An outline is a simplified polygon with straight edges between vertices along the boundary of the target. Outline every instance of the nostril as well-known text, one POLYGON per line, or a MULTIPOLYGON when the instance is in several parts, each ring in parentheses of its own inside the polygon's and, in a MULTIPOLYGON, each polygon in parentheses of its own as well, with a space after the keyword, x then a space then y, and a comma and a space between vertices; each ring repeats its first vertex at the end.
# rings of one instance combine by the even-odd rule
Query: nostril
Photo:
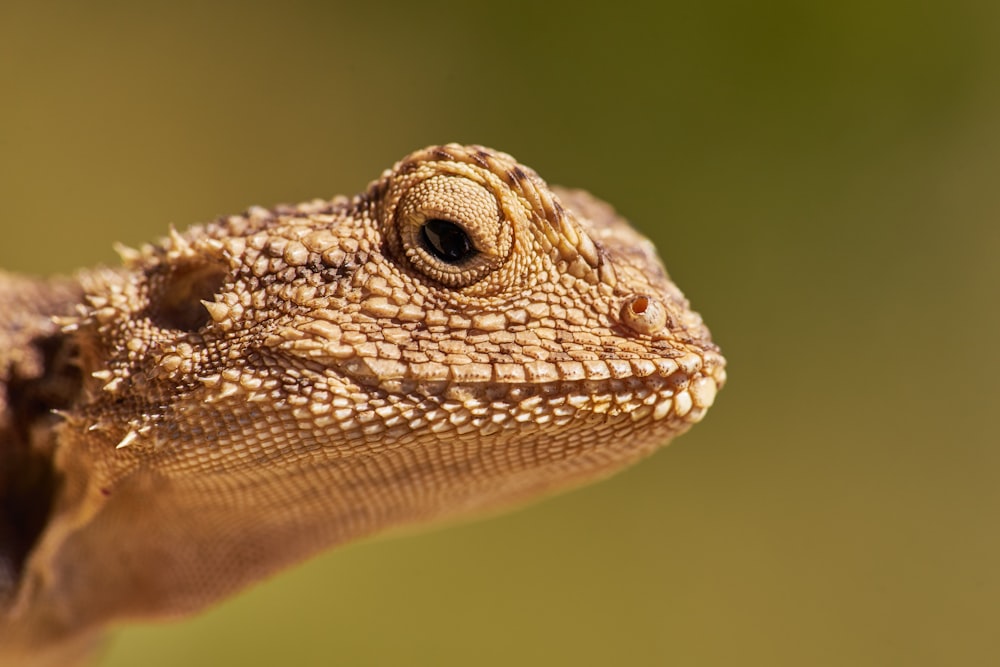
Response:
POLYGON ((644 296, 639 296, 630 301, 628 305, 632 313, 639 315, 643 314, 649 306, 649 298, 644 296))
POLYGON ((649 335, 655 334, 666 326, 668 318, 666 309, 660 301, 646 295, 637 295, 625 301, 621 310, 621 320, 625 325, 638 333, 649 335))

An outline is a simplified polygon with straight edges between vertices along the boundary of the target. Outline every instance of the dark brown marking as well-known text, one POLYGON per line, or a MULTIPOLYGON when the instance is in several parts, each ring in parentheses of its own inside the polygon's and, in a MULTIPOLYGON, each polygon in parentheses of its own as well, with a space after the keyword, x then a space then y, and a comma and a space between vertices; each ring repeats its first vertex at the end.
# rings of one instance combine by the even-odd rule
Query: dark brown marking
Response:
POLYGON ((491 158, 493 157, 487 152, 482 150, 478 150, 472 156, 474 161, 480 166, 484 168, 489 168, 491 158))

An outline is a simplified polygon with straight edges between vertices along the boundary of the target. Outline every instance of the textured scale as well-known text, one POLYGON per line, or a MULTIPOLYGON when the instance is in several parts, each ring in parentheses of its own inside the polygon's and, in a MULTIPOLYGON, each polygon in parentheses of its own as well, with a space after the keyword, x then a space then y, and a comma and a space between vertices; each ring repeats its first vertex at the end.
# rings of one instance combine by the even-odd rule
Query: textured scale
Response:
POLYGON ((651 244, 606 205, 583 192, 549 188, 534 172, 505 154, 474 146, 445 145, 416 152, 389 169, 360 196, 250 211, 193 228, 137 250, 121 249, 124 267, 81 272, 74 283, 44 283, 0 275, 0 304, 30 324, 1 323, 0 335, 29 366, 0 370, 7 395, 23 379, 58 387, 57 416, 0 403, 0 463, 9 469, 40 458, 52 471, 46 519, 18 536, 23 548, 0 553, 0 642, 61 664, 105 624, 119 619, 188 614, 320 549, 388 528, 505 506, 608 475, 663 445, 701 419, 725 380, 725 363, 701 321, 663 269, 651 244), (46 369, 34 348, 42 338, 56 341, 73 361, 46 369), (52 298, 26 303, 23 284, 52 298))

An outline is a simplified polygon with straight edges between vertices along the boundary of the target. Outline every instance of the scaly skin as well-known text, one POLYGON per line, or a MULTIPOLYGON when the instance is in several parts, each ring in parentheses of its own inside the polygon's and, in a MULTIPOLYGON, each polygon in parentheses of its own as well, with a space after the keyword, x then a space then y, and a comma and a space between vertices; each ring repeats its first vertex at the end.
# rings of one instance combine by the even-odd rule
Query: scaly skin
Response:
POLYGON ((122 249, 124 268, 82 272, 77 285, 33 282, 0 275, 0 303, 26 316, 31 326, 4 323, 1 331, 29 370, 0 369, 3 386, 55 386, 59 416, 0 403, 0 460, 48 462, 38 501, 53 506, 47 519, 17 530, 23 553, 0 553, 0 660, 15 655, 62 664, 112 621, 191 613, 321 549, 388 528, 499 508, 608 475, 655 450, 702 418, 725 380, 724 361, 704 326, 662 267, 651 244, 605 205, 584 192, 553 189, 510 156, 475 146, 449 145, 415 152, 387 171, 360 196, 250 212, 192 228, 137 251, 122 249), (37 350, 43 337, 57 341, 63 363, 42 364, 37 350), (52 298, 25 304, 23 284, 52 298))

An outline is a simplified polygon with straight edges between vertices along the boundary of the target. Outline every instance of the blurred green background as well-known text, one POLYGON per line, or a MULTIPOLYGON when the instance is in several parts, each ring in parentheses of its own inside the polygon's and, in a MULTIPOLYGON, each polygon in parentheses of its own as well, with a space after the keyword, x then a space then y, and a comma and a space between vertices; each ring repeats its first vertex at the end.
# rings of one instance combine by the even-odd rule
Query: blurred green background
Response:
POLYGON ((705 317, 730 360, 730 383, 703 425, 642 465, 603 483, 497 518, 409 536, 369 541, 330 552, 190 621, 123 629, 107 651, 106 666, 213 665, 979 665, 1000 663, 1000 453, 997 421, 1000 319, 1000 3, 884 0, 549 3, 363 3, 4 2, 0 7, 0 267, 47 274, 114 260, 112 241, 136 245, 167 230, 261 204, 356 192, 399 157, 420 146, 447 141, 483 143, 510 152, 554 183, 584 187, 609 200, 656 241, 672 274, 705 317))

